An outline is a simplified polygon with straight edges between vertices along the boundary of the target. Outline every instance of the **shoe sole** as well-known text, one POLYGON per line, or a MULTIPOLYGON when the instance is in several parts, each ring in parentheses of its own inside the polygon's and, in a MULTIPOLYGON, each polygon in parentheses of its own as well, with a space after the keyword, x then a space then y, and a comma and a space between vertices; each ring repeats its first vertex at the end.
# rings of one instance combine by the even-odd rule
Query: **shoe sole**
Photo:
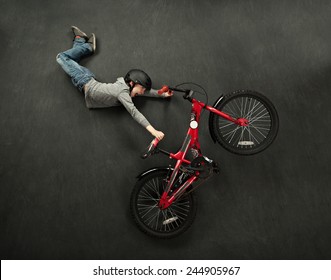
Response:
POLYGON ((75 36, 79 36, 84 38, 87 39, 88 37, 86 33, 81 30, 77 27, 75 26, 71 26, 73 32, 75 36))
POLYGON ((89 42, 92 46, 92 49, 94 53, 96 50, 96 37, 94 33, 91 33, 91 35, 88 39, 88 44, 89 42))

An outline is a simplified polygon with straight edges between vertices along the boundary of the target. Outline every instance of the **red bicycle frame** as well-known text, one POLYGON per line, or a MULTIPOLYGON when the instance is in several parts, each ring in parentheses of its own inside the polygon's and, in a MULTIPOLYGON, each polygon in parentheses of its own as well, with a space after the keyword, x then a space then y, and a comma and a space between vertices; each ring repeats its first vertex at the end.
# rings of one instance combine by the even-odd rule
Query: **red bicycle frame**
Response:
MULTIPOLYGON (((248 121, 243 118, 235 119, 225 113, 218 110, 213 107, 209 106, 202 102, 195 99, 190 96, 191 92, 186 96, 184 98, 189 100, 192 104, 190 126, 184 141, 180 150, 176 154, 166 152, 161 150, 160 151, 168 155, 172 159, 176 160, 176 163, 169 180, 168 180, 166 189, 162 195, 159 204, 160 209, 165 209, 169 207, 177 198, 181 196, 190 185, 194 182, 198 180, 199 176, 199 171, 194 171, 193 175, 186 180, 180 187, 170 194, 172 188, 177 177, 179 171, 182 164, 186 164, 188 165, 192 162, 185 158, 189 149, 194 149, 198 156, 202 156, 199 140, 199 125, 201 113, 203 109, 205 109, 211 112, 220 116, 225 119, 230 121, 240 126, 248 126, 248 121)), ((156 147, 158 141, 153 143, 156 147)))

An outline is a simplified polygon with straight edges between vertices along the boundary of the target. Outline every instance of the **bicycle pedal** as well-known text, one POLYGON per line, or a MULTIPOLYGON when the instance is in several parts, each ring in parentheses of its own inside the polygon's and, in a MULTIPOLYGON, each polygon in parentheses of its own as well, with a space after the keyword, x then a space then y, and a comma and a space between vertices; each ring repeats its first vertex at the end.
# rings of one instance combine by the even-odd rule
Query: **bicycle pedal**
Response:
POLYGON ((166 225, 171 223, 177 220, 179 218, 177 217, 172 217, 168 219, 167 218, 164 222, 163 220, 163 225, 166 225))

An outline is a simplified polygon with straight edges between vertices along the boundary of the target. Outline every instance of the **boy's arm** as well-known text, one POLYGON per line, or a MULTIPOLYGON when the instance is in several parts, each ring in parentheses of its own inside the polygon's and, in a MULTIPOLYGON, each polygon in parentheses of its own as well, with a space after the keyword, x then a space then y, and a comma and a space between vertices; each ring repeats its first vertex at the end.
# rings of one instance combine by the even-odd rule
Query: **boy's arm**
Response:
POLYGON ((118 99, 123 105, 133 118, 141 125, 149 131, 152 135, 160 140, 164 137, 164 133, 155 129, 144 116, 134 105, 130 96, 126 93, 123 93, 119 95, 118 99))
POLYGON ((158 94, 158 91, 159 90, 151 88, 153 89, 148 90, 150 91, 144 91, 146 92, 142 95, 140 96, 150 97, 163 98, 167 98, 172 96, 172 92, 170 91, 160 94, 158 94))
POLYGON ((125 92, 123 93, 121 93, 118 97, 118 99, 122 104, 125 108, 135 120, 136 121, 145 128, 151 124, 149 122, 145 117, 135 106, 132 101, 131 97, 125 92))

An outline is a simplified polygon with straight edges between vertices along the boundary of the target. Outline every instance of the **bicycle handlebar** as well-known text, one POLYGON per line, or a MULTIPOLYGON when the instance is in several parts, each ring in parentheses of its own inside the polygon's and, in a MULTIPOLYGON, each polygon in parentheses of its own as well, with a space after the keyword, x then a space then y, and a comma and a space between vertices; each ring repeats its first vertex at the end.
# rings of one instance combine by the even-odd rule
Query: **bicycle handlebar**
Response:
POLYGON ((145 159, 150 156, 154 153, 157 146, 159 142, 160 141, 156 138, 152 140, 152 141, 146 149, 144 153, 141 156, 142 159, 145 159))
POLYGON ((188 89, 183 89, 175 88, 164 85, 159 91, 158 89, 158 94, 160 94, 160 95, 164 93, 170 91, 168 90, 173 91, 175 91, 185 93, 184 98, 186 99, 190 99, 192 97, 193 93, 193 91, 188 89))

